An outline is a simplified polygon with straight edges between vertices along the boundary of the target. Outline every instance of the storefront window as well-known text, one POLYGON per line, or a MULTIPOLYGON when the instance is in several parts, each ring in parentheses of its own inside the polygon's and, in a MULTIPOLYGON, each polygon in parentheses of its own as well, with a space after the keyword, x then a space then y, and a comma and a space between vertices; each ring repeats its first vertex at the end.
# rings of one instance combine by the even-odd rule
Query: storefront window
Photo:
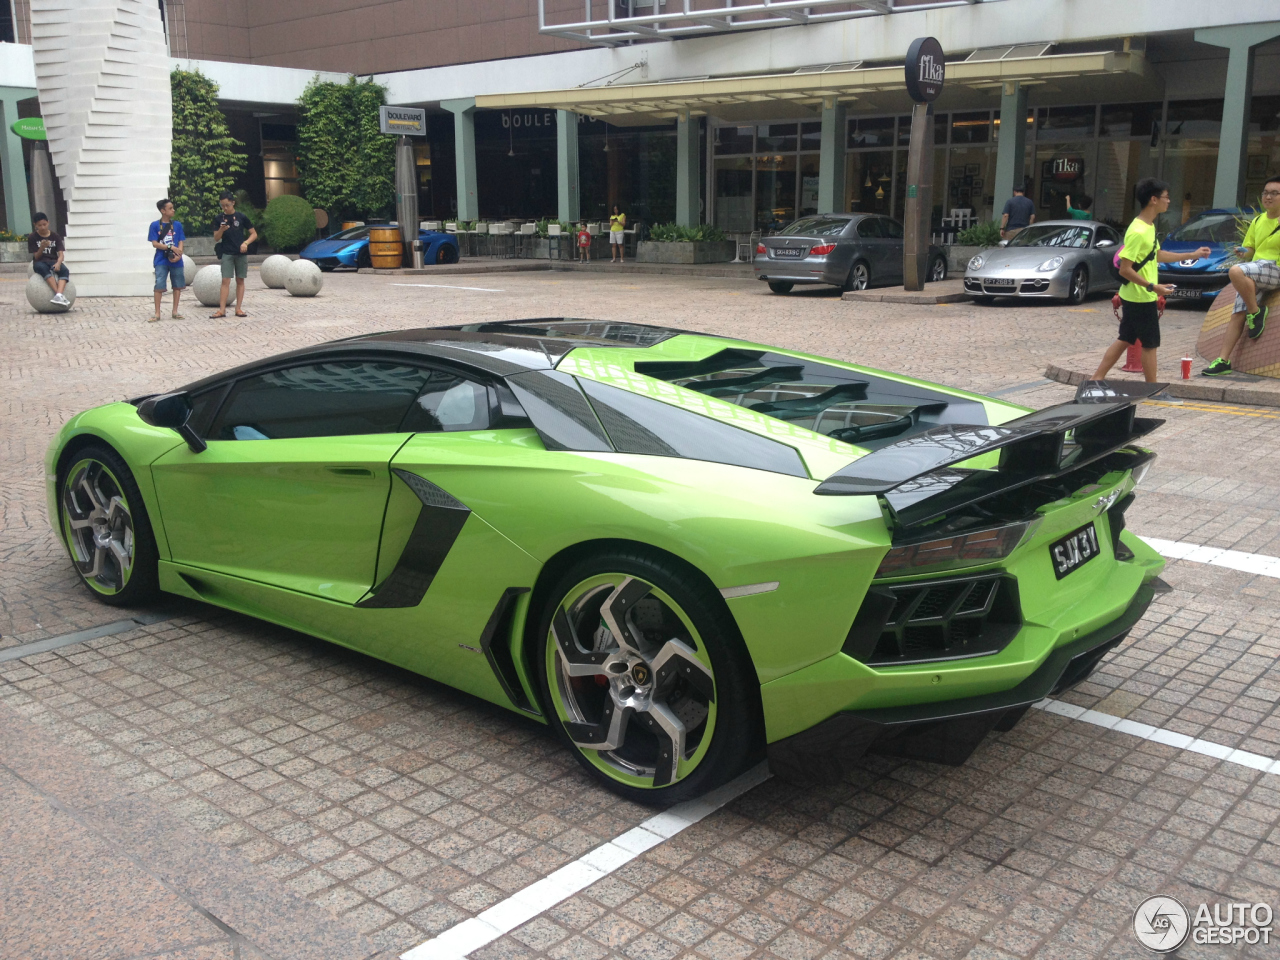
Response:
POLYGON ((796 218, 796 176, 797 164, 795 155, 775 155, 756 157, 756 195, 755 228, 764 231, 775 231, 781 229, 796 218))
POLYGON ((800 124, 800 150, 805 151, 818 151, 821 146, 821 122, 805 122, 800 124))
POLYGON ((1124 228, 1136 213, 1133 207, 1133 188, 1139 179, 1156 175, 1159 150, 1144 139, 1107 141, 1098 144, 1096 170, 1092 183, 1093 207, 1094 218, 1124 228))
POLYGON ((1166 129, 1166 136, 1171 137, 1219 138, 1220 134, 1223 100, 1169 101, 1166 129))
MULTIPOLYGON (((934 114, 934 139, 935 145, 947 143, 948 127, 948 114, 934 114)), ((911 132, 911 123, 912 119, 910 115, 898 117, 898 146, 909 147, 911 132)))
MULTIPOLYGON (((579 174, 582 216, 594 222, 606 218, 615 203, 626 213, 629 226, 639 222, 650 224, 672 221, 675 215, 676 141, 674 128, 670 125, 619 128, 595 119, 579 123, 579 174)), ((538 183, 537 188, 550 188, 549 198, 550 210, 539 215, 554 215, 556 208, 555 142, 554 128, 549 142, 550 158, 537 164, 544 171, 545 181, 538 183)), ((520 139, 516 133, 516 151, 520 153, 520 139)))
POLYGON ((765 124, 757 127, 757 138, 756 149, 762 153, 796 152, 797 148, 797 123, 787 124, 765 124))
POLYGON ((297 143, 296 126, 292 124, 270 123, 263 122, 260 127, 264 176, 265 198, 267 202, 281 195, 301 195, 296 166, 296 153, 297 143))
POLYGON ((858 151, 849 154, 846 160, 848 209, 853 212, 865 212, 888 213, 891 208, 893 192, 894 150, 858 151))
POLYGON ((1093 182, 1097 145, 1091 141, 1037 145, 1032 191, 1038 220, 1054 220, 1067 218, 1066 197, 1071 196, 1077 206, 1082 195, 1093 196, 1093 182))
POLYGON ((753 162, 751 157, 715 159, 715 222, 723 230, 728 232, 749 233, 753 228, 752 204, 753 200, 753 162))
POLYGON ((737 127, 716 127, 713 136, 713 142, 714 154, 719 155, 752 154, 754 150, 754 134, 755 128, 751 126, 739 126, 737 127))
POLYGON ((798 204, 797 216, 805 216, 818 214, 819 155, 811 153, 799 155, 799 180, 800 194, 798 204))
POLYGON ((865 147, 892 146, 894 142, 895 119, 891 117, 883 118, 854 118, 849 121, 847 144, 848 148, 853 149, 865 147))
POLYGON ((1048 140, 1091 138, 1095 135, 1095 119, 1096 109, 1094 105, 1064 107, 1040 107, 1037 112, 1036 140, 1048 140))
POLYGON ((952 209, 971 210, 975 219, 986 221, 994 218, 989 197, 994 195, 994 179, 996 164, 996 150, 992 147, 951 147, 945 181, 938 179, 939 188, 944 188, 943 203, 948 215, 952 209))
POLYGON ((1244 203, 1258 207, 1265 177, 1280 172, 1280 96, 1254 97, 1252 103, 1246 164, 1244 203))
POLYGON ((1121 137, 1150 137, 1154 127, 1159 123, 1162 113, 1162 104, 1158 102, 1132 104, 1104 104, 1101 108, 1101 121, 1098 135, 1102 138, 1121 137))
POLYGON ((800 215, 817 213, 819 149, 821 144, 821 122, 763 123, 748 127, 717 127, 713 132, 715 194, 714 223, 728 233, 768 232, 780 230, 800 215), (730 151, 748 154, 740 157, 723 156, 730 151))
POLYGON ((1199 139, 1183 137, 1167 142, 1165 149, 1163 179, 1169 183, 1171 202, 1169 209, 1163 216, 1161 226, 1163 230, 1172 229, 1213 206, 1213 200, 1219 144, 1218 140, 1199 139))
POLYGON ((987 111, 981 112, 957 113, 952 115, 951 130, 951 143, 956 144, 988 143, 991 139, 991 114, 987 111))

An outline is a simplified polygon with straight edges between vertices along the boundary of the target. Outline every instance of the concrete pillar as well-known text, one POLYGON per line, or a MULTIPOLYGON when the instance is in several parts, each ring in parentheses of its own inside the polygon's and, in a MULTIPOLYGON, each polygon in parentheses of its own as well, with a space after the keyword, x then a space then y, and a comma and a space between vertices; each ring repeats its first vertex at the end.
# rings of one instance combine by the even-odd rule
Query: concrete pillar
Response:
POLYGON ((15 233, 25 235, 31 231, 29 194, 24 159, 22 139, 12 132, 11 125, 18 120, 18 101, 36 96, 36 90, 27 88, 0 87, 0 154, 0 173, 2 177, 7 229, 15 233))
POLYGON ((846 108, 833 97, 823 101, 819 162, 819 179, 817 209, 819 214, 843 212, 843 194, 845 167, 846 137, 846 108))
POLYGON ((574 111, 557 110, 557 165, 558 219, 573 224, 581 219, 579 160, 578 117, 574 111))
POLYGON ((462 220, 479 220, 474 118, 475 106, 474 98, 441 101, 441 107, 455 115, 455 161, 457 181, 457 219, 462 220))
POLYGON ((1280 35, 1280 22, 1218 27, 1195 30, 1196 42, 1228 48, 1229 52, 1213 203, 1213 207, 1233 207, 1242 204, 1247 155, 1248 129, 1254 70, 1254 47, 1280 35))
POLYGON ((700 223, 700 146, 698 136, 698 119, 683 111, 677 119, 676 221, 678 225, 691 227, 700 223))
POLYGON ((1006 81, 1002 87, 999 135, 993 206, 993 215, 998 221, 1006 203, 1011 197, 1015 183, 1022 184, 1024 176, 1026 137, 1027 90, 1018 81, 1006 81))

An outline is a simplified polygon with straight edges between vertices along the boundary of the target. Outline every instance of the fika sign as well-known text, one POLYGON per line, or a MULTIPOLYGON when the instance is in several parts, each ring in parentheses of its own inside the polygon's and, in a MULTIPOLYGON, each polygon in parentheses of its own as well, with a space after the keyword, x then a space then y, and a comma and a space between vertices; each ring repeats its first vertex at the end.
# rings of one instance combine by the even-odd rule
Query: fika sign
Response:
POLYGON ((913 101, 920 103, 928 103, 934 101, 942 91, 945 78, 945 63, 943 51, 938 41, 931 37, 917 38, 910 46, 905 64, 905 78, 907 90, 913 101))

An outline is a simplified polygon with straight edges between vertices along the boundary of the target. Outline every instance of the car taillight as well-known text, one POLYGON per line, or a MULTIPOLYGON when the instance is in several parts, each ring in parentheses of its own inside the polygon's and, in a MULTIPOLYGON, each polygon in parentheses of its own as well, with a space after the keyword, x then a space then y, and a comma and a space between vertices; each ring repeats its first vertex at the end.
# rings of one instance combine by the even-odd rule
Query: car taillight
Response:
POLYGON ((836 245, 833 243, 812 246, 809 252, 811 256, 824 256, 834 251, 836 245))
POLYGON ((767 254, 767 249, 763 243, 758 243, 756 249, 756 254, 767 254))
POLYGON ((1032 532, 1040 520, 1036 520, 959 534, 953 536, 892 547, 882 560, 875 578, 899 576, 932 570, 977 566, 1005 558, 1032 532))

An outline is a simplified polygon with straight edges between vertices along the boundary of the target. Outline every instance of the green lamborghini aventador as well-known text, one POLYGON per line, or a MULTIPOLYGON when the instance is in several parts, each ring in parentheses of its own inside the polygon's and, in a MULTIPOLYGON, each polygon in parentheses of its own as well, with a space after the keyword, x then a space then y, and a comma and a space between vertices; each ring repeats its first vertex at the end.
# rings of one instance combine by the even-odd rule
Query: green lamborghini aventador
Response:
POLYGON ((1133 443, 1161 423, 1135 415, 1150 386, 1101 381, 1084 385, 1073 402, 1035 411, 865 367, 737 340, 630 323, 551 319, 385 332, 332 342, 263 360, 168 392, 93 408, 68 422, 48 451, 49 514, 85 585, 107 604, 142 604, 162 590, 241 611, 381 658, 551 725, 593 775, 631 799, 661 803, 696 795, 728 779, 763 752, 780 775, 827 780, 868 750, 960 764, 991 729, 1009 729, 1032 703, 1083 679, 1148 606, 1164 561, 1125 528, 1124 514, 1154 455, 1133 443))

